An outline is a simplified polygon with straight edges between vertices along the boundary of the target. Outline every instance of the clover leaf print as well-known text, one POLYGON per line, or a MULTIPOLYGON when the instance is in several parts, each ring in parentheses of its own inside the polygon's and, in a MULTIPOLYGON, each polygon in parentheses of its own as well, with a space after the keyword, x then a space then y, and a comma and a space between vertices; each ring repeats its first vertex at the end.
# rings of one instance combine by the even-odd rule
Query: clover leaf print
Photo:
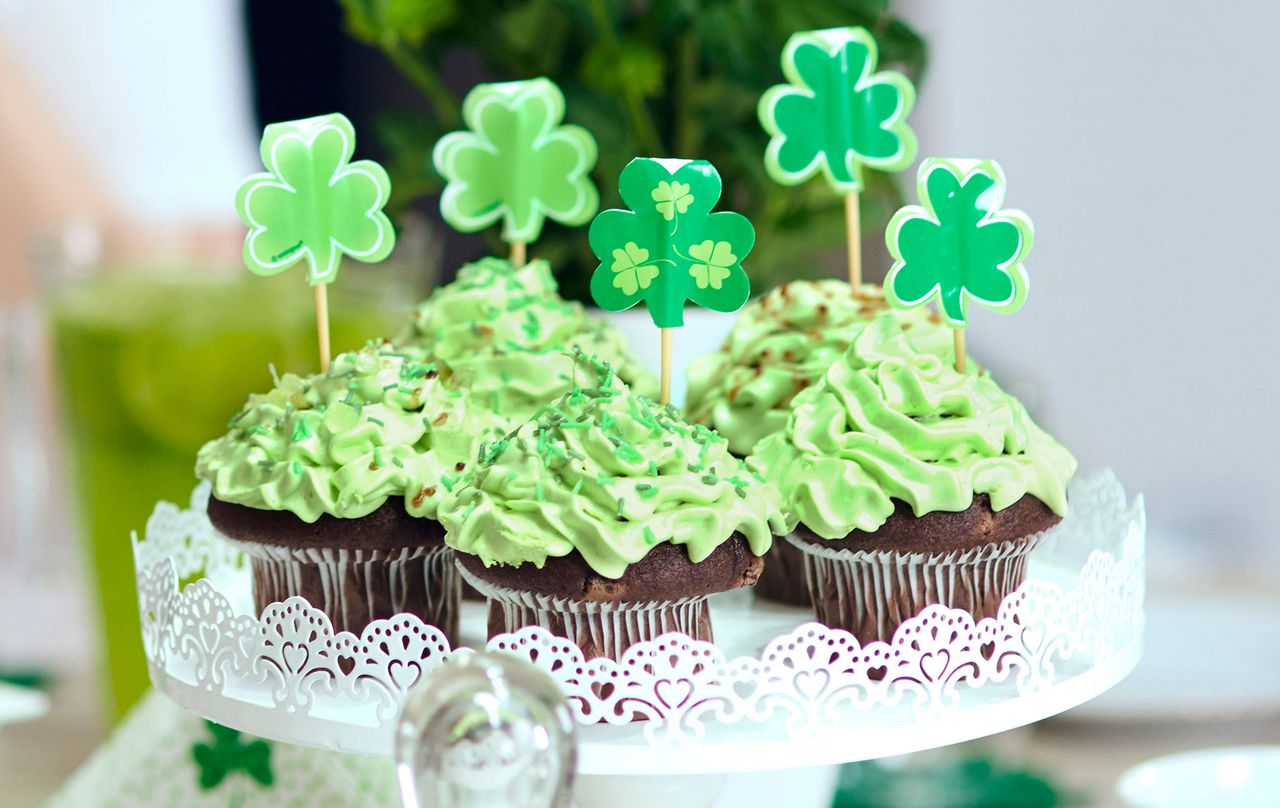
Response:
POLYGON ((601 212, 592 223, 588 240, 601 263, 591 278, 591 295, 605 310, 620 311, 645 301, 654 323, 663 329, 682 325, 686 300, 722 312, 734 311, 746 301, 751 287, 741 264, 754 245, 754 230, 747 218, 731 211, 711 212, 723 189, 718 172, 706 161, 635 158, 624 168, 619 181, 621 196, 631 210, 614 209, 601 212))
POLYGON ((685 214, 694 197, 689 193, 690 185, 678 182, 660 181, 657 187, 653 190, 651 196, 656 203, 656 209, 668 222, 673 221, 677 214, 681 215, 685 214))
POLYGON ((588 176, 598 156, 595 139, 582 127, 561 124, 564 114, 564 97, 558 87, 546 77, 531 80, 477 85, 464 100, 463 117, 469 131, 450 132, 438 141, 433 152, 433 163, 447 183, 441 199, 441 214, 450 225, 464 233, 479 230, 503 220, 503 239, 512 244, 536 241, 547 217, 569 226, 584 224, 598 210, 598 192, 588 176))
POLYGON ((999 165, 990 160, 963 160, 930 158, 920 166, 917 184, 921 205, 905 206, 893 216, 886 233, 886 243, 895 261, 885 281, 885 295, 895 307, 906 308, 922 304, 936 296, 947 324, 960 329, 967 325, 967 301, 972 299, 998 312, 1013 312, 1025 301, 1029 283, 1023 260, 1033 244, 1032 221, 1022 211, 1000 208, 1005 194, 1005 177, 999 165))
POLYGON ((614 273, 613 284, 626 295, 631 296, 636 294, 638 290, 648 288, 652 279, 658 275, 659 270, 655 265, 648 263, 649 251, 640 247, 634 242, 629 242, 622 248, 613 250, 613 263, 611 268, 614 273))
POLYGON ((301 259, 307 261, 307 280, 313 286, 333 282, 344 254, 366 263, 383 260, 394 247, 395 233, 383 209, 390 195, 390 183, 384 168, 369 160, 350 162, 355 146, 354 128, 344 115, 335 114, 267 126, 259 148, 267 172, 250 175, 237 190, 236 206, 240 217, 249 228, 243 250, 246 266, 257 275, 272 275, 283 271, 301 259))
POLYGON ((206 726, 212 738, 212 743, 197 742, 192 747, 192 756, 199 770, 198 783, 200 788, 207 791, 216 788, 232 773, 241 771, 265 788, 274 784, 274 774, 271 764, 271 746, 269 742, 259 739, 243 740, 239 731, 206 720, 206 726))
POLYGON ((724 279, 729 276, 737 258, 732 252, 732 245, 728 242, 715 242, 709 239, 690 247, 690 256, 700 261, 689 269, 699 288, 707 288, 720 289, 724 279))
POLYGON ((914 160, 917 146, 915 135, 905 121, 914 104, 915 90, 908 77, 895 71, 877 71, 878 53, 874 39, 865 29, 852 27, 794 33, 783 49, 782 66, 787 83, 771 87, 761 98, 758 111, 761 123, 771 137, 765 156, 766 169, 775 182, 797 186, 821 170, 833 188, 842 194, 862 190, 862 165, 889 172, 904 169, 914 160))

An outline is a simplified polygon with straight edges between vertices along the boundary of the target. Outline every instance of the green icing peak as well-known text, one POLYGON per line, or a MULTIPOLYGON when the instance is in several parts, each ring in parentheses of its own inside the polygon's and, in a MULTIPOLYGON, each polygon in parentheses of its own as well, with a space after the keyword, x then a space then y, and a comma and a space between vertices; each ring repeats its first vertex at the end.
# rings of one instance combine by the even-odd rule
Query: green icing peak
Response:
POLYGON ((559 365, 557 355, 575 347, 609 361, 624 379, 647 391, 656 385, 651 375, 631 357, 622 333, 605 321, 589 317, 582 305, 561 299, 546 260, 534 260, 518 268, 505 259, 488 257, 460 268, 457 280, 438 289, 414 311, 410 340, 432 356, 449 364, 478 407, 488 408, 497 423, 508 429, 529 418, 540 406, 562 395, 572 384, 568 376, 547 364, 559 365))
POLYGON ((761 441, 747 462, 781 488, 792 528, 798 520, 825 538, 842 538, 854 530, 874 532, 894 510, 893 499, 906 502, 917 516, 936 511, 961 512, 969 507, 976 493, 988 494, 993 508, 1000 511, 1030 493, 1062 516, 1067 510, 1066 486, 1076 467, 1074 457, 1031 420, 1022 404, 1002 390, 985 370, 959 374, 946 359, 916 349, 891 315, 883 315, 861 329, 845 354, 829 368, 820 383, 795 398, 794 410, 784 430, 761 441))
POLYGON ((308 376, 285 374, 267 394, 252 394, 243 409, 230 420, 227 433, 203 446, 197 456, 196 475, 212 482, 214 495, 221 500, 261 509, 289 511, 311 523, 325 513, 342 518, 358 518, 374 511, 393 496, 404 497, 407 512, 419 516, 434 516, 443 491, 442 478, 470 460, 483 429, 469 420, 447 369, 429 360, 419 349, 376 340, 359 351, 340 354, 325 373, 308 376))
POLYGON ((685 420, 678 410, 633 393, 608 364, 578 351, 572 355, 574 383, 569 391, 506 437, 482 446, 476 466, 440 508, 440 519, 447 529, 446 542, 457 550, 480 557, 487 564, 543 564, 547 558, 578 552, 598 574, 616 579, 660 541, 686 545, 691 561, 700 562, 735 532, 742 533, 758 556, 769 549, 774 531, 784 525, 777 490, 761 480, 729 453, 726 442, 716 432, 685 420))
POLYGON ((856 296, 847 282, 838 280, 787 282, 746 306, 735 321, 734 327, 719 351, 694 360, 690 365, 686 408, 691 419, 714 427, 726 436, 733 452, 741 456, 748 454, 760 439, 785 427, 795 395, 819 382, 826 370, 839 358, 868 320, 890 311, 907 332, 913 347, 948 357, 952 349, 950 331, 925 307, 904 311, 890 310, 879 288, 865 285, 856 296))

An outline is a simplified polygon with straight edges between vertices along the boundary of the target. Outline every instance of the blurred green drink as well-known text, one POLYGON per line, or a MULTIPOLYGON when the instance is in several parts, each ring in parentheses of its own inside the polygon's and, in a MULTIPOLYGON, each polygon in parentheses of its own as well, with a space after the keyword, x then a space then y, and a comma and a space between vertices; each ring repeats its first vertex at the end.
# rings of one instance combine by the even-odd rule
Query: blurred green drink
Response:
MULTIPOLYGON (((245 273, 175 270, 164 272, 101 272, 89 279, 66 282, 50 301, 50 319, 61 392, 66 439, 89 572, 100 617, 101 659, 107 690, 106 714, 113 720, 123 714, 147 688, 149 679, 141 646, 130 533, 141 530, 158 499, 186 505, 194 483, 194 455, 201 444, 225 431, 228 418, 238 411, 249 393, 267 390, 272 385, 269 363, 279 372, 313 373, 319 366, 312 294, 294 273, 263 279, 245 273)), ((418 293, 398 269, 388 267, 349 269, 329 291, 333 352, 355 349, 371 337, 396 334, 418 293)))

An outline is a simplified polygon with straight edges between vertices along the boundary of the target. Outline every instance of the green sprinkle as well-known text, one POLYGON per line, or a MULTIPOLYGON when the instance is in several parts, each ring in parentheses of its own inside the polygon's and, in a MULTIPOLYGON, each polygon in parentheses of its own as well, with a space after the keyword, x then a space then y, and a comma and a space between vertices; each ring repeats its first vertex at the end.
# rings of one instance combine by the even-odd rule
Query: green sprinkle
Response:
POLYGON ((718 482, 718 478, 713 474, 705 474, 700 479, 704 484, 713 485, 718 482))
POLYGON ((735 487, 734 490, 737 495, 741 498, 747 498, 747 493, 745 489, 741 487, 735 487))
POLYGON ((243 410, 230 418, 227 424, 227 428, 229 429, 233 427, 243 418, 248 414, 248 410, 243 410))
POLYGON ((248 430, 252 434, 265 436, 270 434, 270 430, 262 425, 255 424, 249 427, 248 430))
POLYGON ((375 424, 376 424, 380 427, 386 427, 383 421, 379 419, 372 416, 367 416, 367 420, 375 424))
POLYGON ((386 391, 395 388, 399 386, 399 382, 393 382, 383 386, 381 390, 386 391))
POLYGON ((535 480, 535 498, 538 502, 542 503, 546 502, 541 480, 535 480))
POLYGON ((399 468, 403 469, 405 464, 398 458, 394 457, 392 459, 392 464, 399 468))
POLYGON ((648 470, 651 476, 659 476, 659 469, 655 461, 650 460, 648 466, 648 470))
POLYGON ((637 486, 636 489, 641 496, 645 498, 651 498, 658 493, 658 489, 654 486, 641 484, 637 486))
POLYGON ((382 462, 380 454, 378 447, 374 447, 372 452, 373 456, 373 467, 370 469, 373 470, 382 466, 382 462))
POLYGON ((277 461, 268 459, 266 460, 257 461, 259 466, 265 468, 270 468, 276 465, 277 461))
POLYGON ((311 437, 311 433, 307 424, 307 419, 303 417, 299 417, 295 423, 291 438, 293 442, 301 441, 311 437))
POLYGON ((741 479, 735 475, 731 477, 726 478, 727 482, 737 487, 741 488, 745 488, 748 484, 747 482, 741 479))
POLYGON ((291 468, 294 474, 301 476, 303 472, 302 466, 298 460, 293 460, 291 464, 291 468))
POLYGON ((596 481, 598 485, 602 486, 606 486, 612 482, 611 478, 603 472, 600 472, 597 477, 596 481))
POLYGON ((443 484, 447 491, 452 492, 453 488, 457 481, 456 479, 447 474, 442 474, 440 480, 442 484, 443 484))
POLYGON ((571 490, 571 494, 576 496, 580 491, 583 485, 583 479, 579 478, 575 483, 571 490))
POLYGON ((656 545, 658 541, 657 538, 649 526, 645 526, 643 532, 645 542, 650 546, 656 545))

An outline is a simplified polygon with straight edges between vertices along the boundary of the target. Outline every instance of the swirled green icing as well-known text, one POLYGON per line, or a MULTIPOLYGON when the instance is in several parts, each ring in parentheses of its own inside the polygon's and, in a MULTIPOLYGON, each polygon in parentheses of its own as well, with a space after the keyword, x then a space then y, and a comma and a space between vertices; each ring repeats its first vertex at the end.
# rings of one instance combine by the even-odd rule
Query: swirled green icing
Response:
POLYGON ((684 545, 692 562, 699 562, 737 531, 744 535, 753 553, 761 556, 770 546, 774 530, 783 528, 778 491, 750 472, 713 430, 685 421, 676 408, 658 404, 629 390, 607 366, 578 353, 574 361, 580 384, 508 436, 483 448, 465 486, 455 490, 440 507, 439 518, 447 529, 446 542, 459 551, 477 556, 487 565, 543 564, 548 557, 561 557, 577 551, 598 574, 615 580, 660 541, 684 545))
POLYGON ((217 499, 260 509, 289 511, 310 523, 327 513, 342 518, 357 518, 373 512, 392 496, 403 496, 408 513, 433 518, 440 499, 463 475, 485 433, 483 427, 467 422, 465 398, 448 378, 448 371, 429 362, 419 349, 373 341, 362 350, 338 355, 328 372, 304 377, 286 373, 266 394, 254 394, 230 423, 228 433, 203 445, 197 456, 196 475, 210 481, 217 499))
POLYGON ((1032 421, 1021 403, 1003 391, 985 371, 958 373, 947 360, 914 349, 892 316, 882 315, 861 329, 847 352, 830 367, 820 383, 796 397, 793 412, 784 430, 762 440, 747 462, 782 490, 791 530, 798 521, 825 538, 842 538, 854 530, 874 532, 894 510, 893 498, 908 503, 917 517, 934 511, 960 512, 971 506, 975 493, 989 494, 992 509, 1000 511, 1030 493, 1062 516, 1067 508, 1066 486, 1077 465, 1072 455, 1032 421))
POLYGON ((785 427, 794 397, 802 390, 818 382, 868 320, 886 311, 891 311, 908 333, 910 343, 917 349, 949 357, 952 352, 950 331, 924 307, 905 311, 889 310, 880 288, 864 285, 855 297, 848 282, 836 280, 790 281, 744 307, 720 350, 690 362, 686 411, 692 420, 711 426, 726 437, 733 453, 746 456, 760 439, 785 427))
POLYGON ((467 389, 476 405, 488 408, 497 422, 510 429, 570 389, 572 364, 562 354, 576 347, 613 365, 622 379, 646 392, 656 389, 653 377, 631 356, 622 333, 606 321, 589 317, 582 305, 561 299, 547 262, 539 259, 517 268, 505 259, 488 257, 461 268, 455 281, 436 290, 413 314, 411 340, 453 369, 460 386, 467 389))

